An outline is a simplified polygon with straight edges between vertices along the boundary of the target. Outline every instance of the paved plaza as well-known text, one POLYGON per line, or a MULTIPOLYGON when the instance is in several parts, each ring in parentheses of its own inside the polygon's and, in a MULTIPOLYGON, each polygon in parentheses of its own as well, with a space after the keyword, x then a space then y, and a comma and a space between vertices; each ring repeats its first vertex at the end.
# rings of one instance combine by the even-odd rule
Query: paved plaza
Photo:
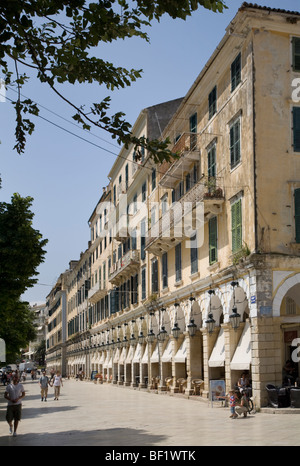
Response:
POLYGON ((213 445, 226 446, 234 445, 249 446, 300 446, 300 416, 296 414, 276 414, 256 413, 246 418, 230 419, 229 409, 215 405, 211 406, 207 403, 175 396, 151 393, 116 386, 96 385, 90 382, 65 380, 59 401, 54 401, 53 387, 49 391, 48 403, 40 402, 39 382, 25 382, 26 397, 23 403, 23 419, 19 426, 17 438, 9 435, 8 426, 5 420, 6 404, 4 397, 4 387, 0 387, 0 446, 94 446, 111 447, 146 446, 150 447, 209 446, 213 445))

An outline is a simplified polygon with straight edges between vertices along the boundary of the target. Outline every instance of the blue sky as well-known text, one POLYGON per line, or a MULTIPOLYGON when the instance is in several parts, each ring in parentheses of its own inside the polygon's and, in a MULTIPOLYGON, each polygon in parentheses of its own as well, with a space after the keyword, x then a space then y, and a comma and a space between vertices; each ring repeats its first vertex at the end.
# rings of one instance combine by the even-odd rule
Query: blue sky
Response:
MULTIPOLYGON (((46 260, 39 268, 39 284, 27 291, 22 298, 32 303, 43 302, 60 274, 67 268, 70 260, 77 259, 87 247, 89 238, 88 220, 102 193, 102 187, 108 184, 107 175, 120 150, 107 133, 94 129, 90 135, 72 124, 72 110, 45 87, 33 80, 23 88, 23 93, 45 107, 40 113, 43 117, 100 147, 95 146, 39 118, 35 119, 36 128, 32 136, 28 137, 25 154, 20 156, 13 149, 14 143, 15 115, 9 102, 0 102, 0 171, 2 179, 1 201, 9 202, 14 192, 33 197, 34 226, 48 240, 46 260)), ((216 14, 201 8, 185 21, 165 18, 148 30, 150 44, 140 39, 132 39, 105 46, 98 51, 100 55, 118 65, 130 68, 143 69, 143 77, 130 87, 112 93, 112 112, 123 111, 132 125, 143 108, 180 97, 185 95, 222 38, 228 25, 243 1, 227 0, 228 9, 222 14, 216 14)), ((61 88, 66 95, 78 104, 87 104, 99 101, 108 94, 107 90, 95 85, 68 86, 61 88)), ((266 0, 255 4, 295 11, 300 11, 299 0, 274 1, 266 0)), ((6 95, 14 100, 17 95, 9 89, 6 95)))

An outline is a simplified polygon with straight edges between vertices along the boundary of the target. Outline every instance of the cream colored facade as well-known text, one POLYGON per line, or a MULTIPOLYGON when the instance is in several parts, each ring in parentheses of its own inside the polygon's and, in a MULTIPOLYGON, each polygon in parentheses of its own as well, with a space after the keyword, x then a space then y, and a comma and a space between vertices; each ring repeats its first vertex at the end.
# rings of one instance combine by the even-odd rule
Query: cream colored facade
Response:
MULTIPOLYGON (((136 136, 169 138, 180 157, 171 164, 155 166, 145 153, 136 158, 131 147, 123 148, 109 174, 109 184, 90 218, 91 242, 85 255, 89 256, 85 279, 91 281, 85 304, 87 308, 86 326, 75 335, 68 335, 67 368, 69 374, 82 365, 87 375, 96 370, 104 381, 134 387, 195 393, 208 397, 211 392, 211 381, 224 381, 226 393, 246 371, 252 381, 253 397, 257 406, 265 406, 267 402, 266 384, 282 385, 285 361, 292 358, 296 375, 300 374, 296 348, 300 334, 300 254, 297 194, 300 187, 300 157, 297 145, 297 109, 300 105, 292 99, 293 86, 300 73, 296 65, 300 48, 300 15, 244 4, 228 27, 225 36, 185 97, 141 112, 133 129, 136 136), (241 320, 237 329, 233 329, 230 321, 235 309, 241 320), (99 248, 106 235, 106 248, 99 248), (214 326, 211 330, 207 323, 213 319, 214 326), (111 220, 114 214, 118 221, 116 226, 111 220), (195 233, 198 243, 190 242, 195 233), (108 199, 111 207, 104 213, 108 199)), ((71 307, 68 323, 81 313, 77 306, 71 307)), ((74 301, 75 289, 68 287, 68 303, 74 301)))

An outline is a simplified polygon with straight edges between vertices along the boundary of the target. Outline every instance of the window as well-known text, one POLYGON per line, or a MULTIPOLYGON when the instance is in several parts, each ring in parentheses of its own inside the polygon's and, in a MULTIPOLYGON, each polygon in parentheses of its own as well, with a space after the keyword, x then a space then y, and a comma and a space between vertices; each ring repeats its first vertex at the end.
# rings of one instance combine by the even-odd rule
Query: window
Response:
POLYGON ((190 133, 192 133, 190 136, 190 150, 193 150, 195 147, 197 143, 197 112, 190 117, 189 123, 190 129, 190 133))
POLYGON ((197 273, 198 271, 198 256, 197 239, 197 235, 195 234, 194 236, 190 238, 191 246, 190 250, 191 264, 191 274, 197 273))
POLYGON ((162 255, 162 288, 167 288, 168 286, 168 256, 167 252, 162 255))
POLYGON ((138 300, 138 276, 136 273, 136 275, 131 277, 131 303, 133 304, 137 304, 138 300))
POLYGON ((141 260, 144 260, 145 258, 145 252, 146 234, 146 219, 143 219, 141 222, 141 260))
POLYGON ((145 202, 146 200, 146 182, 144 182, 142 186, 142 202, 145 202))
POLYGON ((182 279, 181 260, 181 243, 179 243, 175 248, 175 281, 177 282, 181 280, 182 279))
POLYGON ((300 107, 294 107, 293 110, 293 148, 294 152, 300 152, 300 107))
POLYGON ((156 170, 154 167, 152 170, 152 192, 156 187, 156 170))
POLYGON ((156 206, 155 206, 151 208, 151 227, 153 227, 156 221, 156 206))
POLYGON ((242 247, 242 201, 240 198, 238 201, 232 204, 231 209, 232 232, 232 252, 234 253, 239 251, 242 247))
POLYGON ((158 291, 158 263, 157 259, 154 259, 152 262, 151 266, 152 278, 151 276, 152 286, 152 293, 157 293, 158 291))
POLYGON ((188 192, 191 187, 191 176, 189 172, 186 176, 186 182, 185 180, 186 186, 186 192, 188 192))
POLYGON ((294 195, 295 205, 295 237, 296 243, 300 243, 300 187, 299 189, 295 189, 294 195))
POLYGON ((137 194, 135 194, 133 198, 133 213, 134 215, 137 211, 137 194))
POLYGON ((132 243, 131 246, 132 250, 136 250, 137 242, 137 229, 134 229, 132 232, 132 238, 131 236, 132 240, 131 238, 132 243))
POLYGON ((295 315, 296 313, 296 305, 295 301, 291 298, 290 297, 286 297, 285 299, 286 311, 286 315, 295 315))
POLYGON ((209 112, 209 121, 217 111, 217 88, 216 85, 210 93, 208 98, 209 112))
POLYGON ((296 71, 300 71, 300 38, 296 37, 293 37, 292 42, 292 48, 293 64, 292 62, 293 70, 296 71))
POLYGON ((168 193, 166 193, 161 199, 161 210, 162 216, 168 209, 168 193))
POLYGON ((214 143, 213 147, 212 145, 208 151, 208 177, 216 177, 216 146, 214 143))
POLYGON ((232 169, 239 164, 241 158, 240 141, 240 118, 238 118, 232 125, 230 128, 230 161, 231 169, 232 169))
POLYGON ((233 62, 231 66, 231 91, 233 92, 239 84, 241 81, 241 53, 239 53, 239 54, 233 62))
POLYGON ((217 217, 214 217, 209 220, 209 264, 211 265, 216 262, 218 258, 217 255, 217 217))
POLYGON ((142 294, 141 298, 142 300, 146 299, 146 267, 145 267, 143 268, 142 269, 141 274, 142 290, 142 294))
POLYGON ((126 164, 125 169, 125 187, 126 191, 128 190, 129 178, 128 168, 128 164, 126 164))

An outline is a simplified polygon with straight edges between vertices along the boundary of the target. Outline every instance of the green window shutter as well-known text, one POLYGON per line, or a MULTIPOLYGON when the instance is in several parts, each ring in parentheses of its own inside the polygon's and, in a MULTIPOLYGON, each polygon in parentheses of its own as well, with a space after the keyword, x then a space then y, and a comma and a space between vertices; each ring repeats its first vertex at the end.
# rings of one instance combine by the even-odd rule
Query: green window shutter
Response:
POLYGON ((239 54, 233 62, 231 66, 231 91, 233 92, 241 81, 241 53, 239 53, 239 54))
POLYGON ((239 251, 242 247, 242 208, 241 199, 235 203, 231 206, 232 224, 232 251, 233 253, 239 251))
POLYGON ((294 107, 293 110, 293 147, 295 152, 300 152, 300 107, 294 107))
POLYGON ((231 169, 235 167, 239 163, 241 158, 240 143, 240 119, 239 119, 231 126, 230 131, 230 161, 231 169))
POLYGON ((217 261, 217 217, 214 217, 209 220, 209 263, 212 264, 217 261))
POLYGON ((190 135, 190 150, 194 150, 197 144, 197 113, 196 113, 192 115, 189 120, 189 125, 190 133, 193 133, 191 134, 190 135))
POLYGON ((300 243, 300 189, 296 189, 294 193, 295 201, 295 235, 296 243, 300 243))

